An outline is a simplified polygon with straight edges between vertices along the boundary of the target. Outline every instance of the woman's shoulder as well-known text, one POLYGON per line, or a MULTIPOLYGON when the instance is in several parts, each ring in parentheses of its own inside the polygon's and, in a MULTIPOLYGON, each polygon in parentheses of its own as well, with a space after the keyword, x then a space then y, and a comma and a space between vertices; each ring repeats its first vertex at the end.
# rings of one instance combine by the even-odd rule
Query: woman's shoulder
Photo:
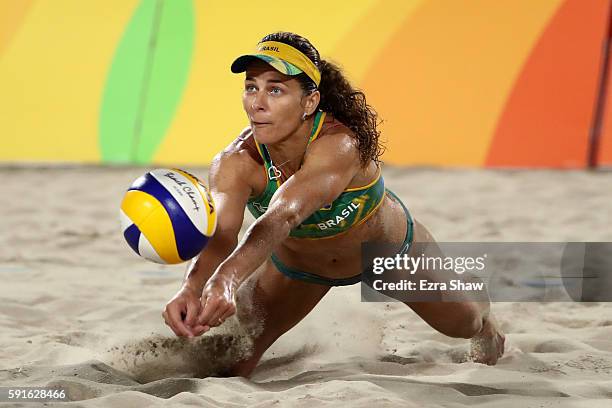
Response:
POLYGON ((235 139, 231 142, 221 151, 215 156, 210 167, 246 172, 243 174, 249 174, 250 171, 264 164, 262 157, 259 153, 250 126, 243 129, 235 139))
POLYGON ((347 165, 359 163, 359 167, 347 188, 352 188, 365 185, 376 179, 380 171, 379 166, 376 162, 370 160, 366 166, 361 166, 359 145, 359 141, 354 132, 343 122, 327 112, 317 138, 312 144, 312 148, 309 153, 316 157, 321 155, 332 156, 337 160, 347 165))
POLYGON ((319 133, 319 138, 326 135, 342 133, 349 135, 353 133, 351 129, 331 113, 329 112, 325 112, 325 117, 319 133))
POLYGON ((354 133, 350 128, 331 114, 326 112, 321 128, 312 144, 314 149, 321 150, 330 150, 334 154, 338 154, 342 150, 349 150, 358 151, 358 143, 354 133), (332 145, 334 149, 329 149, 332 145))
POLYGON ((234 161, 251 161, 261 165, 265 164, 259 152, 250 126, 246 126, 235 139, 218 154, 216 158, 234 161))

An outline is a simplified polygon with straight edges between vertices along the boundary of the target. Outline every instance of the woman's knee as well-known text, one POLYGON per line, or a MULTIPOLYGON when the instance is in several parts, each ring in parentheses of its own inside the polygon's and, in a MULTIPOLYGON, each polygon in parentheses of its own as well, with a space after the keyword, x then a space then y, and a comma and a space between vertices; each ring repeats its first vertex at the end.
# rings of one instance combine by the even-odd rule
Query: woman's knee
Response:
POLYGON ((456 313, 453 314, 453 317, 441 332, 449 337, 470 339, 481 331, 483 323, 481 314, 479 312, 476 308, 468 304, 469 305, 461 304, 463 305, 455 309, 456 313))
POLYGON ((458 338, 471 338, 482 330, 482 317, 477 307, 469 302, 416 302, 406 304, 411 308, 433 328, 446 336, 458 338))

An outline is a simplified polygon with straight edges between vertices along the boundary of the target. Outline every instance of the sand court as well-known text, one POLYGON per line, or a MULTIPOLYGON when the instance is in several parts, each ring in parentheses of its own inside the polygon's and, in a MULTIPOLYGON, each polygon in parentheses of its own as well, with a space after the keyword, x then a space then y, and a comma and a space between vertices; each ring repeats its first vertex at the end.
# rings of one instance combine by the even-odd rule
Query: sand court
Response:
MULTIPOLYGON (((118 207, 122 194, 132 180, 146 171, 142 168, 74 167, 3 167, 0 171, 3 181, 0 259, 0 385, 59 385, 83 406, 245 406, 307 406, 327 404, 353 406, 464 406, 478 404, 495 407, 554 405, 568 407, 605 407, 612 396, 612 306, 608 303, 496 303, 492 306, 507 336, 506 354, 493 368, 469 361, 469 340, 449 338, 435 331, 401 303, 361 303, 359 286, 334 288, 310 315, 268 349, 251 379, 210 377, 227 363, 249 352, 249 327, 243 327, 235 317, 197 340, 177 339, 163 323, 160 313, 181 282, 185 266, 160 266, 134 256, 120 234, 118 207)), ((587 172, 402 169, 385 167, 385 181, 440 241, 611 241, 612 172, 587 172)), ((187 169, 200 177, 206 177, 206 168, 187 169)), ((247 216, 243 232, 253 218, 247 216)))

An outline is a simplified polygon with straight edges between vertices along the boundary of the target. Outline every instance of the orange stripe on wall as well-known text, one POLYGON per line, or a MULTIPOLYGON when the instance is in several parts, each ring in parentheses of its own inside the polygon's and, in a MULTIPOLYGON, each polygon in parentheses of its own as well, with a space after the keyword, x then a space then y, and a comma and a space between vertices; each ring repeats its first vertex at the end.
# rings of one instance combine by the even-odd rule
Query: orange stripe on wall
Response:
POLYGON ((599 138, 590 149, 596 149, 595 154, 595 165, 602 167, 612 167, 612 68, 610 65, 612 61, 612 0, 609 5, 607 40, 607 46, 608 58, 602 66, 605 71, 606 78, 603 78, 603 83, 600 92, 605 93, 599 96, 598 116, 595 120, 594 127, 596 132, 600 132, 600 134, 594 136, 599 138))
MULTIPOLYGON (((612 167, 612 66, 609 66, 607 78, 606 95, 604 99, 605 104, 600 139, 598 149, 596 162, 598 166, 612 167)), ((612 47, 609 52, 609 63, 612 63, 612 47)))
POLYGON ((605 35, 608 0, 566 0, 551 20, 523 68, 499 121, 486 161, 486 166, 573 167, 584 167, 586 163, 590 128, 592 124, 596 98, 603 40, 605 35))
POLYGON ((4 51, 8 46, 16 33, 21 26, 27 14, 28 10, 34 1, 35 0, 21 0, 17 1, 6 1, 1 5, 2 10, 0 13, 0 58, 4 51))
POLYGON ((389 164, 464 166, 482 166, 485 162, 500 115, 525 62, 545 27, 562 3, 558 0, 519 1, 515 0, 496 1, 484 0, 457 1, 429 0, 421 3, 409 14, 394 34, 383 44, 362 82, 369 103, 375 107, 383 119, 382 138, 387 141, 387 150, 383 158, 389 164))

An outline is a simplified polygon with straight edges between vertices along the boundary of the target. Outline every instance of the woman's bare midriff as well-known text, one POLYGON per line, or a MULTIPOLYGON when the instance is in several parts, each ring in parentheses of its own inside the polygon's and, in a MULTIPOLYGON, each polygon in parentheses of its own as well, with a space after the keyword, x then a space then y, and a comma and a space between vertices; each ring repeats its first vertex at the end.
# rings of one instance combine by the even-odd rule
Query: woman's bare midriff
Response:
POLYGON ((371 241, 382 241, 401 244, 405 238, 407 225, 405 213, 401 205, 386 195, 382 204, 365 222, 335 237, 316 239, 287 238, 275 252, 279 259, 286 265, 307 272, 334 279, 350 277, 359 274, 361 270, 361 243, 371 241))

